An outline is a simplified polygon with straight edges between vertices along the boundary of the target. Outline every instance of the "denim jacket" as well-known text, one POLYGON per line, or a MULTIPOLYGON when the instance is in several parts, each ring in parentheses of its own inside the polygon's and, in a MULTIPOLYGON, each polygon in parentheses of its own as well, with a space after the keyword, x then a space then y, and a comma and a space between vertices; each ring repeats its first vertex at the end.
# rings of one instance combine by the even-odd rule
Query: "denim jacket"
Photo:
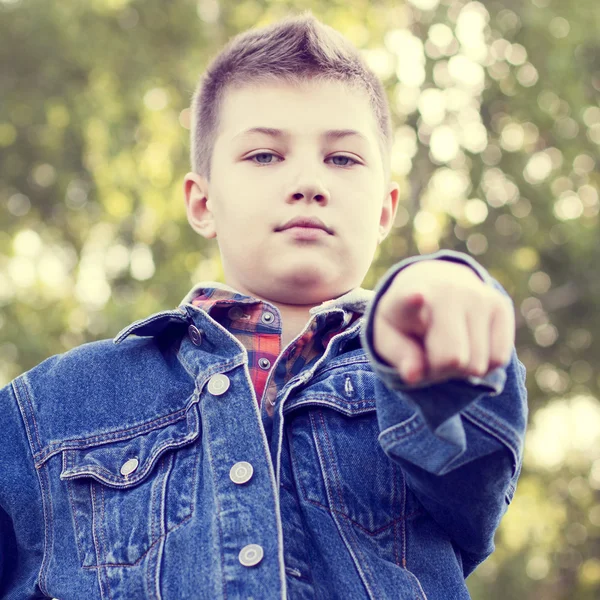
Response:
MULTIPOLYGON (((277 394, 273 417, 266 420, 249 382, 246 351, 236 338, 202 311, 184 301, 177 309, 162 311, 129 325, 115 338, 85 344, 63 354, 50 357, 0 390, 0 598, 13 600, 52 597, 62 600, 309 599, 469 599, 465 578, 494 550, 493 535, 513 496, 520 470, 527 415, 524 369, 514 353, 506 368, 499 368, 484 378, 408 387, 375 353, 372 340, 374 307, 400 269, 418 258, 396 264, 382 279, 374 292, 359 288, 310 310, 312 317, 350 307, 366 314, 331 340, 320 358, 285 383, 277 394)), ((479 265, 464 255, 444 251, 432 257, 469 263, 490 285, 497 285, 479 265)))

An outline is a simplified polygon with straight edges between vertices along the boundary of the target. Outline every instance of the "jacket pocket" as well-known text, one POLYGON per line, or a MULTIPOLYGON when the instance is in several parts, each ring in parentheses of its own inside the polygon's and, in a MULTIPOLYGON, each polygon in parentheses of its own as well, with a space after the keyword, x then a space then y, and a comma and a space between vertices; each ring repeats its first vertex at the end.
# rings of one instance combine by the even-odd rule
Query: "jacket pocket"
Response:
POLYGON ((378 441, 379 431, 376 410, 374 382, 375 374, 355 367, 351 372, 346 369, 336 369, 303 390, 290 404, 286 418, 286 431, 293 477, 300 496, 314 506, 319 506, 353 524, 369 536, 394 535, 393 526, 402 520, 405 511, 406 493, 403 474, 399 466, 387 457, 378 441))
POLYGON ((110 440, 99 442, 97 436, 88 444, 83 440, 78 440, 79 448, 62 450, 63 465, 60 478, 66 482, 81 563, 85 567, 135 565, 158 542, 169 532, 189 519, 193 511, 197 476, 196 471, 201 445, 194 443, 200 435, 200 423, 197 405, 193 406, 177 421, 162 426, 160 419, 147 425, 150 430, 127 438, 127 431, 109 434, 110 440))

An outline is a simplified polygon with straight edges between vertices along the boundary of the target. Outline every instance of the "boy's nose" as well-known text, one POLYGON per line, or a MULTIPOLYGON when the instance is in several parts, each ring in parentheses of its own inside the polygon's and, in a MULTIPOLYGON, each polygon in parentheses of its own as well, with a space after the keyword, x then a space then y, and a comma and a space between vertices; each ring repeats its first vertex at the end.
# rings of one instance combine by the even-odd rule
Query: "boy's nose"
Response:
POLYGON ((329 194, 322 186, 313 184, 308 184, 304 185, 296 186, 296 191, 290 196, 294 200, 301 200, 305 199, 309 201, 316 201, 322 204, 327 203, 329 199, 329 194))
MULTIPOLYGON (((305 196, 305 195, 299 192, 294 194, 294 199, 299 200, 303 199, 304 197, 309 198, 312 196, 310 194, 305 196)), ((319 202, 323 202, 325 200, 325 196, 322 194, 315 194, 312 199, 313 199, 319 202)))

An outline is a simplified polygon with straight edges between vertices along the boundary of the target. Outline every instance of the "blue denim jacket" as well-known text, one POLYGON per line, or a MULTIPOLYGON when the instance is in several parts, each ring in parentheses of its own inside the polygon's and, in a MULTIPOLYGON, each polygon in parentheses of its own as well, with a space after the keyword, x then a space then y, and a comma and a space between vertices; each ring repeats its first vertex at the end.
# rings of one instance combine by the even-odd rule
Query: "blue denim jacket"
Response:
MULTIPOLYGON (((527 414, 524 369, 514 354, 509 365, 481 378, 408 388, 375 354, 372 343, 373 308, 397 272, 411 261, 403 261, 388 271, 373 293, 360 288, 311 310, 313 317, 349 304, 366 309, 364 317, 332 339, 323 355, 284 385, 276 397, 274 417, 267 422, 257 404, 248 375, 246 351, 232 335, 202 311, 183 301, 177 309, 163 311, 129 325, 113 340, 93 342, 47 359, 0 390, 0 598, 15 600, 49 597, 65 600, 208 599, 469 599, 465 578, 494 550, 493 535, 513 496, 520 469, 527 414), (191 324, 202 332, 201 339, 189 333, 191 324)), ((467 262, 492 284, 486 272, 466 256, 445 252, 434 257, 467 262)))

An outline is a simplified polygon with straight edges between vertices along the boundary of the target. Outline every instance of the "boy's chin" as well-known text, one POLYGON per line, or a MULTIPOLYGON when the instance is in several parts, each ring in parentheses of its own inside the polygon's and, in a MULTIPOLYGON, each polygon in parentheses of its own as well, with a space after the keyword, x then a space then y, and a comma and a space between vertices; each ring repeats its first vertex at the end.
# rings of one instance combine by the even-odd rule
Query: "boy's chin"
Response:
POLYGON ((270 279, 264 286, 265 296, 269 295, 271 300, 288 304, 303 305, 315 305, 343 294, 347 289, 339 279, 339 273, 312 272, 300 270, 286 273, 284 277, 270 279))

